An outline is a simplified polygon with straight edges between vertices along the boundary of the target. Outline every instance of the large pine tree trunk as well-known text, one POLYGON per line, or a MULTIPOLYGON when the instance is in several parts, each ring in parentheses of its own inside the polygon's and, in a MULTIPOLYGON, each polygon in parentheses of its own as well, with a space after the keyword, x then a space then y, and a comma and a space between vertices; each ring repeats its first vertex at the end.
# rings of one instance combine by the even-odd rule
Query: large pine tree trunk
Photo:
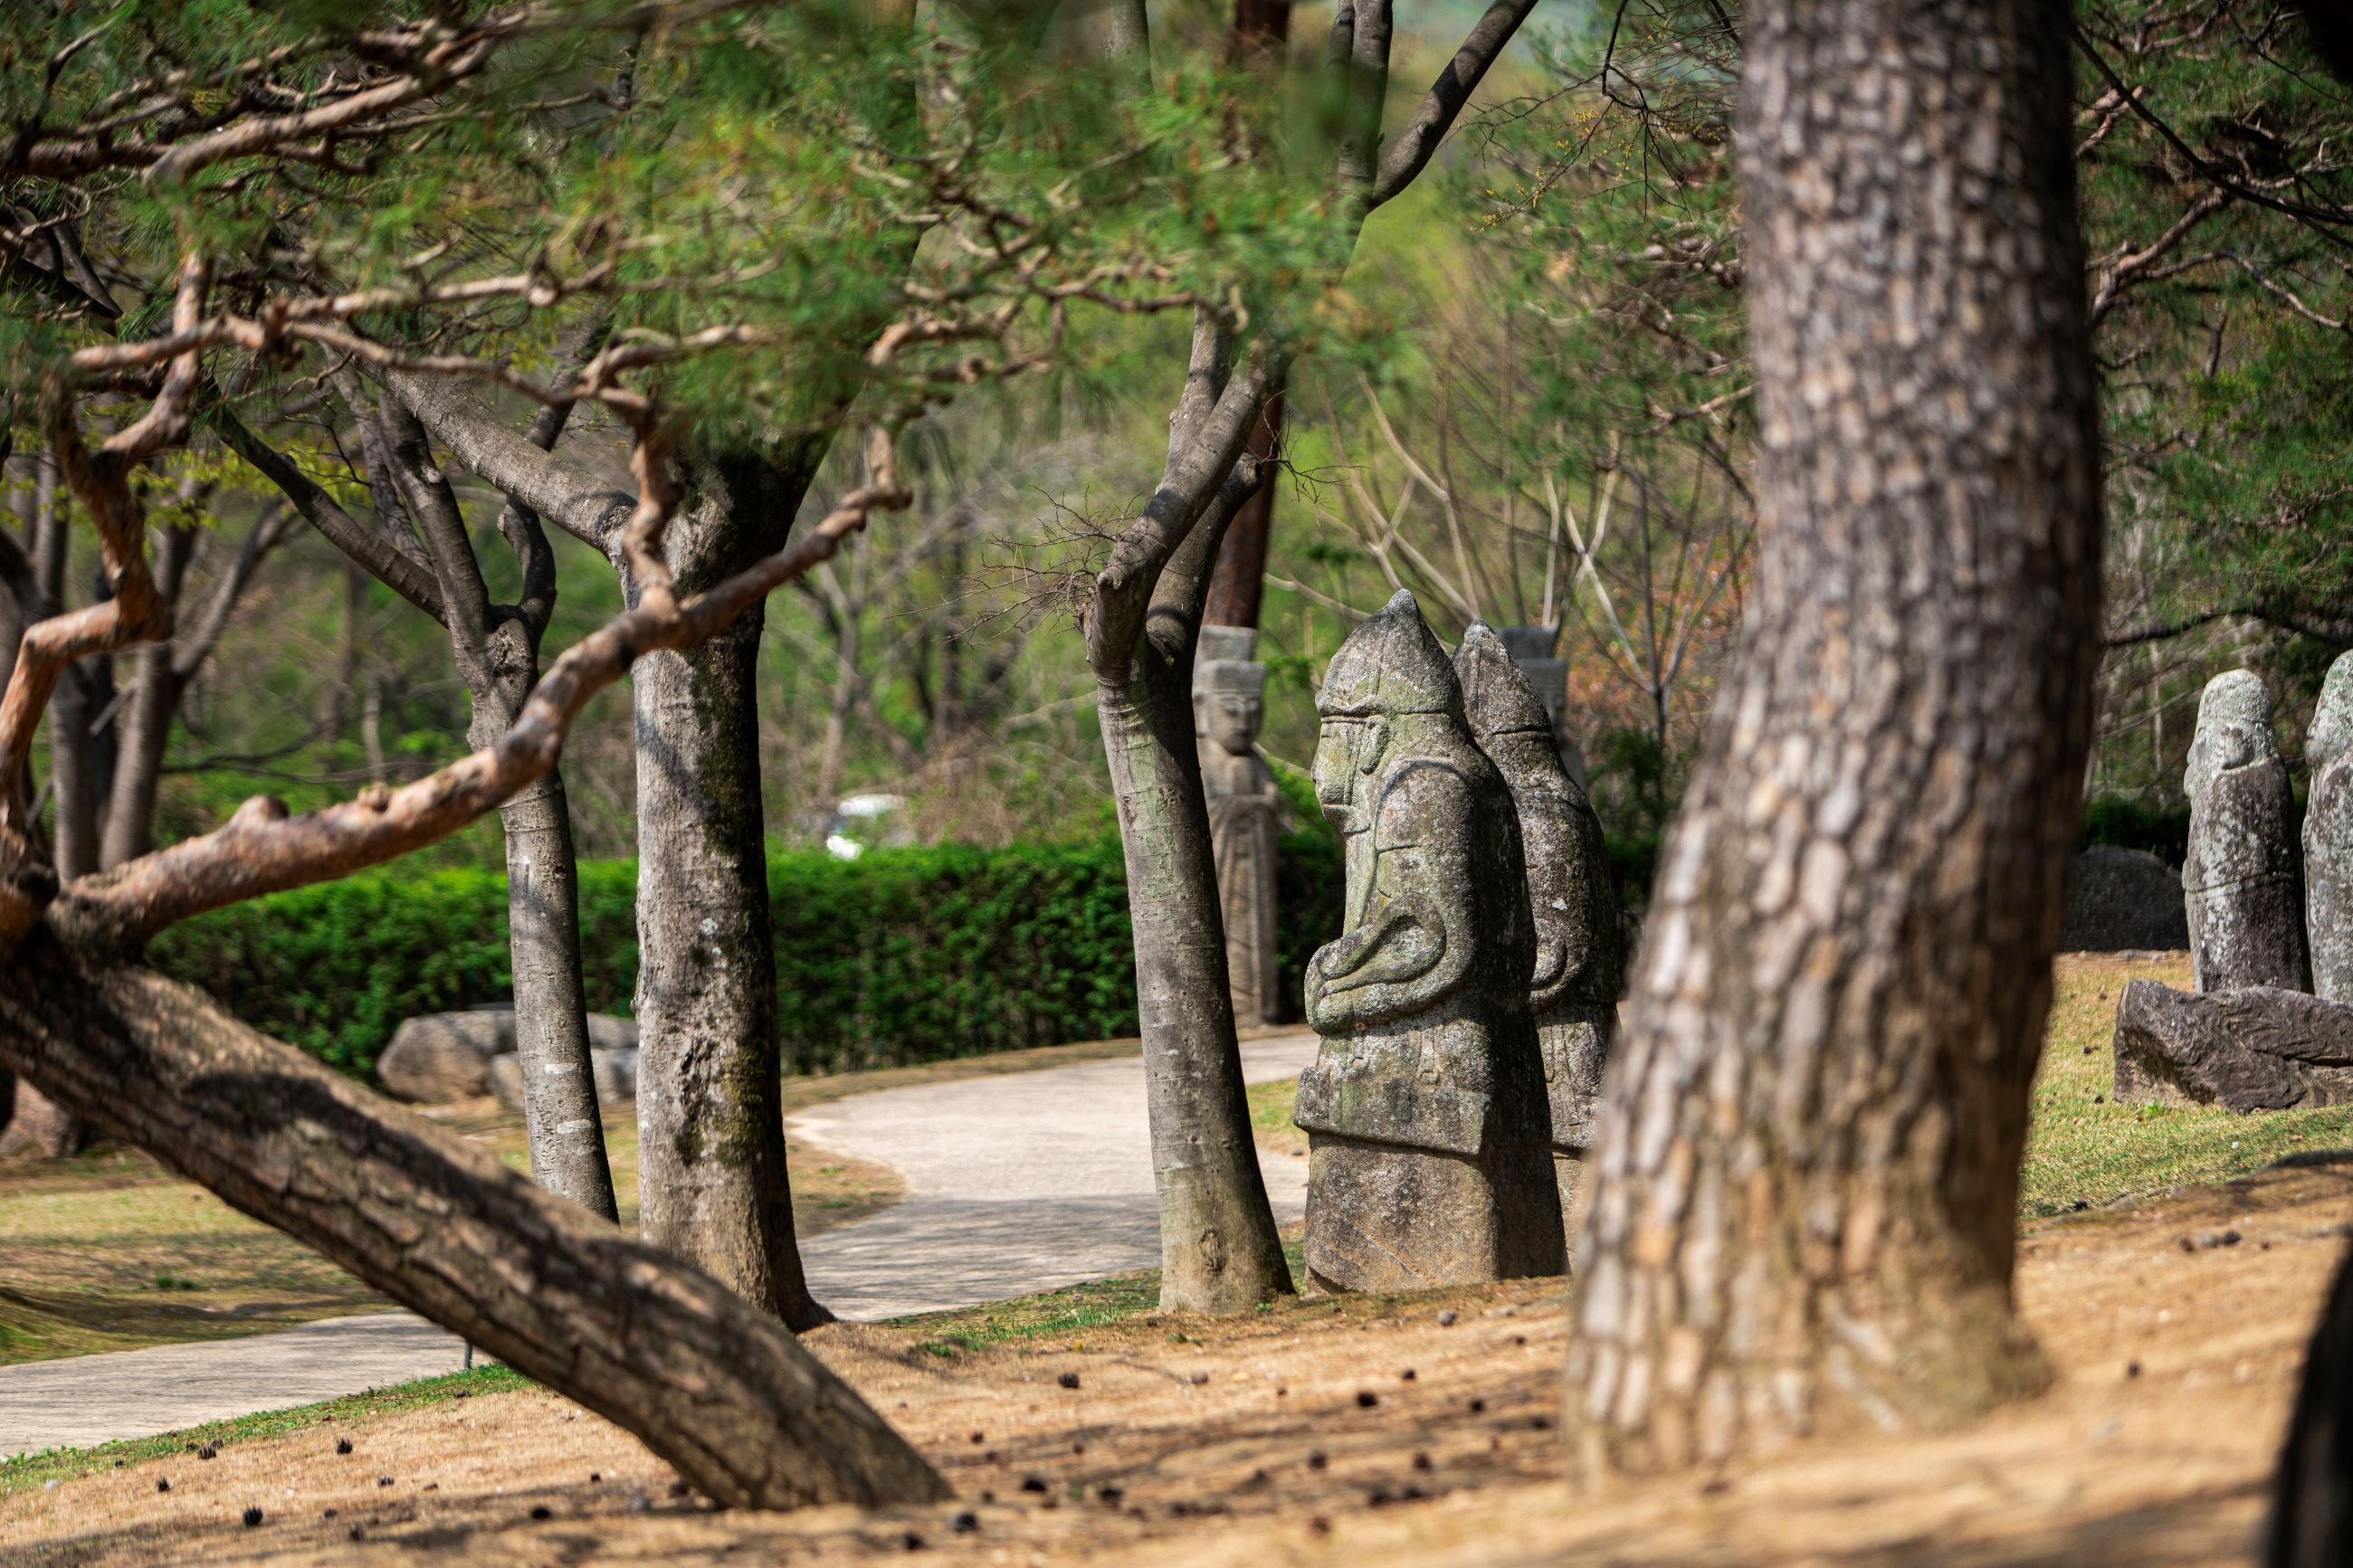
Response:
POLYGON ((145 1148, 248 1214, 304 1241, 370 1284, 531 1376, 632 1431, 711 1499, 734 1506, 781 1508, 820 1502, 911 1503, 942 1498, 948 1489, 929 1464, 776 1322, 709 1278, 533 1186, 484 1150, 397 1107, 233 1018, 200 993, 139 968, 89 965, 38 929, 0 963, 0 1061, 111 1135, 145 1148))
POLYGON ((1745 11, 1740 159, 1760 433, 1758 575, 1737 667, 1718 698, 1704 758, 1662 856, 1623 1044, 1611 1068, 1594 1196, 1577 1254, 1569 1411, 1580 1468, 1648 1470, 1717 1459, 1825 1426, 1899 1428, 1960 1418, 2042 1384, 2045 1365, 2012 1312, 2017 1178, 2076 826, 2098 646, 2100 519, 2095 413, 2071 160, 2067 7, 2028 0, 1918 6, 1890 0, 1775 0, 1745 11))
MULTIPOLYGON (((782 1121, 776 987, 758 762, 755 668, 764 615, 758 605, 691 653, 659 652, 639 660, 634 671, 638 838, 640 1228, 645 1238, 702 1268, 798 1330, 828 1320, 807 1289, 794 1233, 782 1121)), ((669 534, 669 553, 681 595, 697 590, 743 562, 780 546, 800 489, 761 482, 786 475, 707 476, 702 503, 681 513, 669 534)))

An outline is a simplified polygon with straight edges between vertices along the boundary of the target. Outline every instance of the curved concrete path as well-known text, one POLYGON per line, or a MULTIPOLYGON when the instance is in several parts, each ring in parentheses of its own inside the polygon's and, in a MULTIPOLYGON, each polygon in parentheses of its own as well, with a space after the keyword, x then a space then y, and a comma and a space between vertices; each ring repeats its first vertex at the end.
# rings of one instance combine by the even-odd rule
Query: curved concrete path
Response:
MULTIPOLYGON (((815 1293, 843 1318, 867 1321, 1030 1294, 1158 1263, 1157 1221, 1141 1058, 1137 1057, 858 1095, 801 1111, 787 1121, 795 1141, 889 1164, 908 1177, 908 1197, 877 1216, 810 1237, 801 1248, 815 1293)), ((0 1367, 0 1458, 55 1447, 85 1446, 301 1405, 460 1369, 465 1347, 458 1338, 406 1312, 335 1319, 274 1333, 0 1367)), ((1314 1058, 1316 1037, 1303 1031, 1243 1043, 1245 1079, 1255 1083, 1296 1076, 1314 1058)), ((1305 1160, 1261 1152, 1276 1218, 1286 1225, 1303 1214, 1305 1160)))
MULTIPOLYGON (((871 1219, 821 1233, 802 1244, 802 1255, 814 1294, 845 1320, 871 1321, 1008 1299, 1159 1264, 1160 1243, 1142 1061, 1131 1058, 865 1094, 814 1106, 787 1120, 793 1140, 893 1166, 908 1179, 907 1197, 871 1219)), ((1297 1077, 1314 1058, 1316 1036, 1302 1031, 1243 1042, 1244 1077, 1252 1083, 1297 1077)), ((1261 1151, 1261 1163, 1278 1224, 1295 1222, 1304 1213, 1305 1160, 1261 1151)))

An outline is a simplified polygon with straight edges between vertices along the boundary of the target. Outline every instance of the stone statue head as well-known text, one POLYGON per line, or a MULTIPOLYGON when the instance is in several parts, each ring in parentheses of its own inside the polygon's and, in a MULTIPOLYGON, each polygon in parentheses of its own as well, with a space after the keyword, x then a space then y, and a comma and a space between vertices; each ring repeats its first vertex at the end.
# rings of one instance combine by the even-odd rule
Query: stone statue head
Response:
POLYGON ((1416 748, 1417 731, 1430 725, 1466 728, 1461 689, 1445 650, 1426 625, 1410 593, 1400 590, 1382 610, 1358 626, 1329 662, 1316 704, 1324 723, 1312 772, 1319 800, 1342 832, 1355 833, 1369 827, 1369 785, 1395 749, 1409 755, 1416 748))
POLYGON ((1473 734, 1484 747, 1494 737, 1516 734, 1540 734, 1549 745, 1554 729, 1548 710, 1512 655, 1505 640, 1485 623, 1474 621, 1466 630, 1453 663, 1462 691, 1466 716, 1473 734))
POLYGON ((2202 692, 2184 781, 2186 792, 2193 803, 2221 773, 2278 755, 2268 692, 2260 679, 2249 670, 2227 671, 2211 679, 2202 692))
POLYGON ((1196 733, 1234 756, 1249 756, 1262 721, 1266 666, 1252 660, 1216 659, 1196 664, 1193 689, 1196 733))
POLYGON ((2328 669, 2306 741, 2306 763, 2315 775, 2353 743, 2353 652, 2338 656, 2328 669))

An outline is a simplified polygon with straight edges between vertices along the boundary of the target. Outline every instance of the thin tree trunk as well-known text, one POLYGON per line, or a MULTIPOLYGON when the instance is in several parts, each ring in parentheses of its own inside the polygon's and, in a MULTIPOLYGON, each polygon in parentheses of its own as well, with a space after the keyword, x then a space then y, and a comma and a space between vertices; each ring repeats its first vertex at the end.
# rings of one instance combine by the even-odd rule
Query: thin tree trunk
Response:
POLYGON ((482 1148, 403 1110, 236 1020, 202 994, 139 968, 88 965, 39 928, 0 964, 0 1061, 113 1136, 144 1148, 246 1213, 303 1241, 372 1285, 536 1380, 630 1430, 709 1498, 730 1506, 784 1508, 834 1501, 869 1506, 934 1501, 949 1491, 937 1472, 858 1396, 775 1323, 710 1279, 532 1185, 482 1148))
MULTIPOLYGON (((576 868, 560 773, 553 771, 501 808, 509 870, 511 978, 532 1172, 541 1185, 607 1219, 618 1216, 590 1056, 577 916, 576 868)), ((434 572, 455 664, 471 699, 470 744, 486 748, 515 723, 539 678, 538 639, 555 600, 554 560, 535 515, 511 501, 501 521, 522 567, 522 606, 493 607, 457 500, 432 456, 427 434, 412 412, 388 392, 381 402, 384 467, 401 491, 434 572)), ((551 407, 536 418, 528 437, 543 450, 554 446, 565 413, 551 407)), ((391 498, 384 499, 379 515, 391 514, 391 498)))
MULTIPOLYGON (((1097 679, 1100 723, 1116 805, 1128 883, 1150 1123, 1161 1215, 1163 1310, 1239 1311, 1293 1289, 1257 1161, 1241 1071, 1212 845, 1193 723, 1190 685, 1202 602, 1222 536, 1245 494, 1228 478, 1159 574, 1147 613, 1124 647, 1089 642, 1097 679)), ((1187 391, 1175 418, 1172 447, 1188 440, 1219 392, 1223 348, 1205 322, 1198 324, 1187 391)))
MULTIPOLYGON (((1204 624, 1256 628, 1259 624, 1271 530, 1271 511, 1279 469, 1272 462, 1263 462, 1259 486, 1237 511, 1219 548, 1203 613, 1204 624)), ((1284 403, 1279 392, 1261 413, 1247 450, 1253 459, 1271 459, 1281 442, 1284 403)), ((1288 5, 1278 9, 1287 24, 1288 5)), ((1238 11, 1238 32, 1242 13, 1238 11)))
MULTIPOLYGON (((650 654, 633 668, 638 848, 640 1235, 710 1273, 797 1330, 831 1319, 807 1289, 795 1237, 782 1121, 777 1001, 757 739, 756 663, 765 606, 756 606, 691 652, 650 654)), ((680 509, 666 542, 679 593, 685 595, 783 544, 825 448, 815 441, 780 464, 730 458, 692 466, 693 500, 680 509)))
POLYGON ((1665 848, 1605 1110, 1595 1191, 1577 1252, 1569 1408, 1578 1468, 1588 1476, 1715 1461, 1820 1428, 1902 1429, 1957 1420, 2042 1385, 2046 1365, 2013 1313, 2012 1283, 2019 1170, 2076 826, 2099 644, 2100 506, 2096 419, 2071 156, 2067 7, 2021 0, 1946 6, 1774 0, 1745 11, 1740 154, 1759 418, 1759 572, 1738 664, 1717 700, 1704 758, 1665 848))
POLYGON ((544 1187, 607 1219, 617 1218, 617 1206, 603 1131, 587 1034, 583 959, 578 926, 576 855, 560 773, 554 771, 501 807, 509 879, 510 948, 519 1062, 525 1084, 525 1114, 533 1177, 544 1187))

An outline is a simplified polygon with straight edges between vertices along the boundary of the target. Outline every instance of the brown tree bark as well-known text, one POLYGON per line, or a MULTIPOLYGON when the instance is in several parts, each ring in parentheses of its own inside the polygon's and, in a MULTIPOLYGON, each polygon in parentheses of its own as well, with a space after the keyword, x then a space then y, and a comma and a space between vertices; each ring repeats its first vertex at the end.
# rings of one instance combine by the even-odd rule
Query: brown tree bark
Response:
POLYGON ((829 1501, 872 1505, 931 1501, 949 1494, 937 1471, 778 1324, 707 1276, 533 1186, 485 1151, 346 1080, 293 1048, 254 1033, 198 992, 137 967, 90 964, 39 928, 0 963, 0 1062, 47 1085, 60 1103, 112 1136, 150 1150, 248 1214, 311 1245, 363 1279, 538 1381, 634 1432, 707 1497, 731 1506, 786 1508, 829 1501))
POLYGON ((2096 416, 2072 166, 2067 7, 2019 0, 1922 7, 1879 0, 1775 0, 1746 10, 1739 137, 1759 416, 1759 569, 1737 668, 1718 698, 1703 761, 1662 855, 1624 1038, 1609 1083, 1594 1197, 1577 1250, 1568 1411, 1577 1467, 1588 1476, 1710 1463, 1821 1428, 1902 1429, 1959 1419, 2042 1385, 2046 1365, 2014 1315, 2011 1286, 2019 1169, 2074 839, 2098 650, 2101 527, 2096 416))
MULTIPOLYGON (((1261 412, 1246 451, 1260 466, 1261 478, 1257 487, 1236 511, 1219 546, 1202 615, 1202 624, 1255 628, 1259 625, 1271 540, 1272 506, 1279 468, 1271 460, 1281 442, 1284 404, 1279 390, 1261 412)), ((1279 8, 1287 24, 1288 4, 1279 8)))
POLYGON ((2339 1568, 2353 1558, 2353 1260, 2340 1266, 2308 1349, 2297 1399, 2291 1415, 2275 1482, 2263 1562, 2267 1568, 2339 1568))

